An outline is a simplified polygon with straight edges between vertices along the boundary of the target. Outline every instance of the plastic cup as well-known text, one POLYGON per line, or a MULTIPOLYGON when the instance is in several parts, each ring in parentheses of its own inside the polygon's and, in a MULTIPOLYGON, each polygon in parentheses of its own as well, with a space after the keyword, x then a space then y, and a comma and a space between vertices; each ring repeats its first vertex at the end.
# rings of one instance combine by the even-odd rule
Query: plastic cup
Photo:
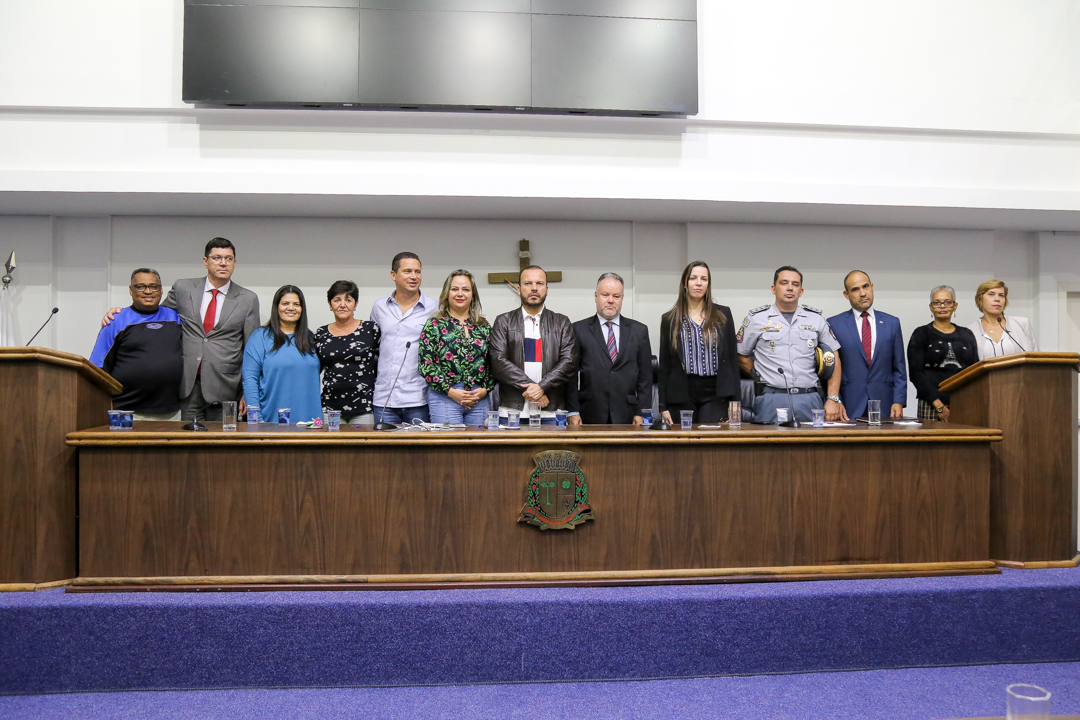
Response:
POLYGON ((260 421, 260 408, 256 407, 248 406, 247 409, 247 421, 248 425, 257 425, 260 421))
POLYGON ((741 422, 742 408, 741 401, 730 401, 728 407, 728 423, 730 428, 737 428, 741 427, 741 422))
POLYGON ((882 425, 881 414, 881 401, 878 399, 868 400, 868 420, 870 425, 882 425))
POLYGON ((237 430, 237 425, 238 401, 224 401, 222 404, 222 427, 223 431, 233 431, 237 430))
POLYGON ((341 424, 341 411, 328 410, 327 413, 327 427, 328 431, 339 431, 341 424))
POLYGON ((558 428, 566 428, 568 420, 568 410, 558 409, 555 413, 556 424, 558 428))
POLYGON ((813 427, 824 427, 825 423, 825 409, 813 409, 812 412, 813 427))
POLYGON ((499 412, 496 410, 486 412, 485 426, 490 430, 497 430, 499 426, 499 412))
POLYGON ((122 430, 122 411, 114 410, 109 410, 108 413, 109 426, 110 430, 122 430))
POLYGON ((777 424, 788 422, 790 419, 790 415, 789 408, 776 408, 776 412, 777 424))
POLYGON ((278 420, 278 424, 287 426, 291 424, 291 408, 280 408, 277 410, 278 420))
POLYGON ((652 408, 642 409, 642 417, 644 422, 644 426, 647 428, 651 427, 653 423, 653 413, 652 408))
POLYGON ((693 410, 681 410, 680 413, 681 430, 688 430, 692 429, 693 419, 693 410))
POLYGON ((512 410, 508 410, 507 419, 507 429, 520 429, 520 411, 511 409, 512 410))
POLYGON ((1006 687, 1007 697, 1007 720, 1049 720, 1051 693, 1038 686, 1027 684, 1013 684, 1006 687))

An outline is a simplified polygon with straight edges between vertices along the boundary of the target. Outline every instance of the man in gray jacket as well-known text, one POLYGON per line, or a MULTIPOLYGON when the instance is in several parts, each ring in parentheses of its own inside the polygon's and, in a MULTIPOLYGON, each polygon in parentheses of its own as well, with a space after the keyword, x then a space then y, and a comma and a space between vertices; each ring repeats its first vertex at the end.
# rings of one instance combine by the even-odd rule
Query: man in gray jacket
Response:
POLYGON ((577 352, 572 324, 567 317, 544 308, 548 289, 546 272, 537 265, 521 270, 519 288, 521 308, 498 315, 493 324, 489 339, 489 359, 491 372, 499 384, 500 416, 505 417, 509 409, 521 410, 526 400, 540 403, 542 423, 554 423, 555 410, 568 408, 565 395, 566 385, 574 376, 577 365, 577 352))
MULTIPOLYGON (((241 387, 244 346, 251 333, 260 325, 259 300, 255 293, 232 282, 231 276, 235 268, 236 249, 228 239, 218 237, 209 241, 205 248, 203 261, 208 273, 205 277, 176 280, 161 306, 176 309, 182 320, 184 363, 180 390, 182 419, 189 420, 197 418, 220 419, 222 402, 240 400, 240 413, 245 411, 241 387)), ((107 324, 121 308, 112 308, 103 323, 107 324)))

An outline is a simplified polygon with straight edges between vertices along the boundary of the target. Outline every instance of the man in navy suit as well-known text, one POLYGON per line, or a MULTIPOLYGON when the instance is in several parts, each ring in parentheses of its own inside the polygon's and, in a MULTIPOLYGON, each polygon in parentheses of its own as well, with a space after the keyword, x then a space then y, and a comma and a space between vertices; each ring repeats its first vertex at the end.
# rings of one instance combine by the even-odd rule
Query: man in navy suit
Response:
POLYGON ((623 279, 611 271, 602 275, 598 281, 595 294, 597 313, 573 324, 580 361, 578 371, 568 384, 567 394, 571 425, 588 424, 643 424, 642 408, 652 408, 652 379, 651 348, 647 326, 621 315, 624 290, 623 279))
POLYGON ((828 318, 828 322, 840 343, 840 356, 842 371, 840 394, 849 416, 853 418, 866 416, 868 399, 880 399, 883 411, 888 406, 891 418, 902 418, 907 396, 907 380, 904 345, 900 323, 897 317, 873 309, 874 291, 872 282, 865 272, 853 269, 844 279, 844 294, 853 309, 828 318))

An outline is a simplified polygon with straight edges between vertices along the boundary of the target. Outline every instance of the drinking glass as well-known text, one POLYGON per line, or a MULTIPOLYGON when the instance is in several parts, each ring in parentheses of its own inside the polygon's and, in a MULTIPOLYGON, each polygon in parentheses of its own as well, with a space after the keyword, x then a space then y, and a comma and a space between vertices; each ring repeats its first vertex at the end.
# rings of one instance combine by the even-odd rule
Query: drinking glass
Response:
POLYGON ((1007 687, 1007 720, 1050 720, 1050 703, 1051 693, 1038 686, 1027 684, 1012 684, 1007 687))
POLYGON ((512 409, 507 411, 507 429, 520 429, 520 411, 512 409))
POLYGON ((123 411, 115 410, 109 410, 108 412, 109 426, 110 430, 123 430, 121 416, 123 411))
POLYGON ((327 410, 327 427, 328 431, 340 431, 341 416, 341 412, 339 411, 327 410))
POLYGON ((741 416, 742 412, 741 401, 730 401, 728 408, 728 423, 730 428, 741 428, 741 416))
POLYGON ((790 417, 789 408, 776 408, 776 414, 777 424, 781 424, 789 421, 790 417))
POLYGON ((291 408, 280 408, 277 410, 278 418, 278 423, 282 425, 291 425, 291 408))
POLYGON ((813 427, 824 427, 825 421, 825 409, 813 409, 812 411, 813 427))
POLYGON ((650 428, 653 423, 653 412, 651 407, 642 410, 642 416, 645 428, 650 428))
POLYGON ((233 431, 237 430, 237 423, 238 401, 224 401, 222 404, 222 427, 223 431, 233 431))
POLYGON ((497 430, 499 425, 499 412, 496 410, 491 410, 486 413, 485 425, 488 430, 497 430))
POLYGON ((247 421, 248 425, 256 425, 260 422, 260 418, 259 414, 260 408, 256 407, 248 406, 247 409, 247 421))
POLYGON ((555 413, 556 424, 558 428, 566 428, 568 420, 568 411, 563 409, 558 409, 555 413))
POLYGON ((681 430, 688 430, 692 429, 693 417, 693 410, 681 410, 680 413, 681 430))
POLYGON ((868 400, 868 420, 870 425, 882 425, 881 414, 881 401, 878 399, 868 400))
POLYGON ((541 425, 540 407, 538 402, 530 401, 526 403, 526 411, 529 417, 529 424, 530 428, 539 428, 541 425))

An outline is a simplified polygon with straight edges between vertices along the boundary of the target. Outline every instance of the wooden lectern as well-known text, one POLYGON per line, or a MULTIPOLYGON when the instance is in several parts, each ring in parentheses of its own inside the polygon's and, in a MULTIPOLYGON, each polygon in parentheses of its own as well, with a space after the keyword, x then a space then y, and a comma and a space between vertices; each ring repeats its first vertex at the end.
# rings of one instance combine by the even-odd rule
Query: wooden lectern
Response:
POLYGON ((112 396, 122 390, 119 382, 80 356, 39 347, 0 347, 0 405, 4 410, 4 428, 0 435, 0 461, 4 466, 0 476, 0 586, 11 589, 73 578, 77 575, 77 465, 75 449, 66 445, 66 435, 73 431, 106 424, 112 396))
POLYGON ((1002 429, 1003 441, 992 446, 990 502, 990 557, 1003 565, 1022 567, 1073 566, 1077 552, 1078 370, 1080 355, 1073 353, 1028 352, 983 360, 941 383, 941 389, 950 393, 950 422, 1002 429))

